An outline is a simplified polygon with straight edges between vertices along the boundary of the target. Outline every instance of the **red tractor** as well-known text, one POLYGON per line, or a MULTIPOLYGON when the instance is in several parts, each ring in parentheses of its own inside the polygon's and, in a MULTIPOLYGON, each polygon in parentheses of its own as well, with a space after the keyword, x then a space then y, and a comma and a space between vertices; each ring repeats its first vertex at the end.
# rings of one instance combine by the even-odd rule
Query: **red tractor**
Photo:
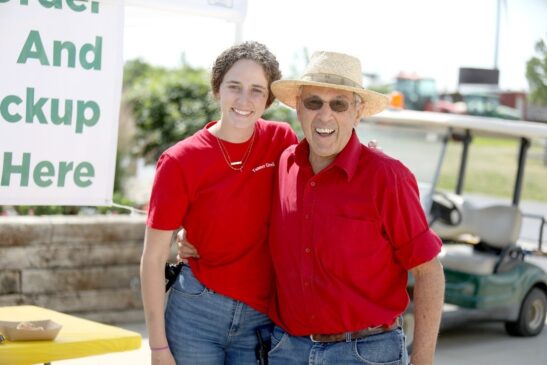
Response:
POLYGON ((441 112, 459 114, 465 114, 466 110, 462 103, 456 103, 440 98, 436 88, 436 83, 434 79, 422 77, 415 73, 400 72, 397 76, 394 87, 394 91, 402 94, 404 99, 404 108, 412 110, 441 112))

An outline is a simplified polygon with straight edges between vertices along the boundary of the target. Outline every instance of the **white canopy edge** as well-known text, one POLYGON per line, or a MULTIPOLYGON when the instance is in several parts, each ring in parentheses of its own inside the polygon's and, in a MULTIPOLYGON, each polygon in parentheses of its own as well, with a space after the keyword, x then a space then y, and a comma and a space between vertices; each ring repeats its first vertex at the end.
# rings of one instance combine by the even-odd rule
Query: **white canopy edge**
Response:
POLYGON ((364 119, 379 123, 397 124, 410 126, 441 127, 451 128, 456 131, 470 130, 472 136, 477 134, 489 136, 537 139, 547 139, 547 124, 522 120, 514 121, 495 118, 453 114, 390 109, 378 114, 364 119))
POLYGON ((242 23, 246 18, 247 0, 210 0, 206 1, 202 0, 124 0, 124 4, 128 6, 138 7, 173 12, 179 12, 190 15, 218 18, 233 22, 242 23))

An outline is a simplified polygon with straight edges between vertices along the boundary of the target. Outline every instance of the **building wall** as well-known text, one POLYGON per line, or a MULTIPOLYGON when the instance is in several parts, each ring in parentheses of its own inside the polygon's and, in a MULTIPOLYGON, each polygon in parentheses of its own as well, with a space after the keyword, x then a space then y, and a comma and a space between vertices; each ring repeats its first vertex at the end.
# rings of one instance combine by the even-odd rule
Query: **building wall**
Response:
POLYGON ((543 107, 534 105, 529 105, 527 112, 527 120, 541 122, 547 123, 547 107, 543 107))
POLYGON ((142 249, 145 225, 145 217, 121 216, 94 216, 90 217, 70 216, 42 216, 40 217, 0 217, 0 306, 31 304, 107 323, 117 323, 140 322, 144 320, 140 291, 139 266, 142 249))

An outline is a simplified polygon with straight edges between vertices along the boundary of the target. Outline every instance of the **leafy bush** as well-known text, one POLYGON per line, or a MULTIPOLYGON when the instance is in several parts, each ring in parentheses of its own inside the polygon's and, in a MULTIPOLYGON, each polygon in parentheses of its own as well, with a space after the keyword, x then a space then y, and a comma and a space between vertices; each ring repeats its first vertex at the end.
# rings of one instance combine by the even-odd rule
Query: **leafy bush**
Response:
POLYGON ((154 162, 164 150, 175 143, 193 134, 208 122, 218 118, 218 109, 216 104, 209 95, 208 73, 203 69, 194 68, 184 65, 179 69, 169 71, 162 68, 139 66, 140 72, 131 71, 135 76, 136 80, 127 80, 125 99, 130 105, 137 129, 135 137, 136 143, 133 153, 143 157, 148 162, 154 162))
MULTIPOLYGON (((210 90, 209 77, 209 71, 202 68, 192 68, 184 63, 180 68, 172 70, 151 66, 139 60, 134 60, 127 63, 124 71, 125 99, 131 108, 137 126, 136 143, 133 153, 143 157, 149 163, 153 163, 164 150, 181 140, 193 134, 204 126, 207 122, 220 118, 217 102, 213 100, 210 90)), ((297 132, 301 130, 294 111, 282 106, 278 103, 274 103, 264 114, 265 119, 289 122, 297 132)))

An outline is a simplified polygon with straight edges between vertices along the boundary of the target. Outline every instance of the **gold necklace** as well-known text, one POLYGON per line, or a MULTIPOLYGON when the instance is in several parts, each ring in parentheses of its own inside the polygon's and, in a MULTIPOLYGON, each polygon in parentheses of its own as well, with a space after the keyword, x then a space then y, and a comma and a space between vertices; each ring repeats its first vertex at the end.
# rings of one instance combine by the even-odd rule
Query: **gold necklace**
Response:
POLYGON ((245 153, 240 161, 232 161, 224 145, 218 136, 215 136, 224 159, 230 169, 241 172, 246 162, 249 157, 254 143, 255 135, 255 131, 254 129, 251 137, 251 141, 245 153))

